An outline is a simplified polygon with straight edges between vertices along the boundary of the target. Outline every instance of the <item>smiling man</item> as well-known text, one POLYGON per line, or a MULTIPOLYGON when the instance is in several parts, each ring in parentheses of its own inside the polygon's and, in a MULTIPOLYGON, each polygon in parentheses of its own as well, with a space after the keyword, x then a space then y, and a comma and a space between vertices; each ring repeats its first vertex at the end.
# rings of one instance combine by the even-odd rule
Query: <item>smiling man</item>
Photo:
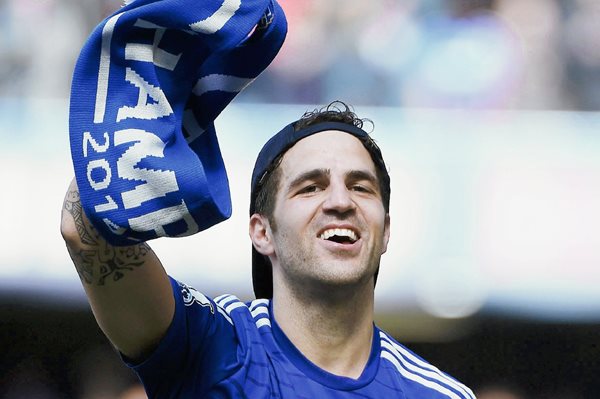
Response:
POLYGON ((465 386, 417 356, 374 325, 374 293, 381 257, 388 245, 390 226, 390 178, 379 148, 362 128, 363 122, 343 103, 335 102, 288 125, 267 142, 258 156, 252 176, 249 232, 252 243, 253 284, 257 299, 245 304, 232 295, 209 298, 195 289, 168 276, 153 251, 144 243, 128 247, 112 247, 91 225, 82 210, 76 185, 72 184, 65 200, 62 222, 62 232, 99 324, 112 343, 138 374, 150 398, 385 398, 426 399, 431 398, 474 399, 473 393, 465 386), (118 278, 106 279, 103 271, 119 269, 118 278))

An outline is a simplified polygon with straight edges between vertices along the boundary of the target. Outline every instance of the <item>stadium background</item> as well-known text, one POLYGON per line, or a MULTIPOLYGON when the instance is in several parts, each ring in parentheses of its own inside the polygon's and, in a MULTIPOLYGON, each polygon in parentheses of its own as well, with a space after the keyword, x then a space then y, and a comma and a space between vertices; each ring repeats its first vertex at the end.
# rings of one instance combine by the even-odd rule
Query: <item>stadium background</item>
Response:
MULTIPOLYGON (((502 387, 521 398, 596 399, 600 390, 600 167, 600 6, 595 0, 443 0, 305 1, 281 0, 291 25, 287 42, 272 66, 225 111, 216 123, 232 186, 234 215, 230 221, 191 238, 151 242, 171 274, 213 295, 229 291, 250 300, 249 244, 245 231, 250 167, 261 144, 273 132, 306 110, 338 98, 355 105, 357 112, 375 121, 374 137, 380 142, 392 174, 392 244, 384 259, 376 293, 378 322, 422 356, 464 381, 485 396, 492 386, 502 387)), ((96 326, 58 231, 61 201, 72 174, 68 150, 68 98, 71 74, 79 49, 92 28, 121 4, 106 0, 0 0, 0 177, 2 184, 0 219, 0 399, 55 398, 99 399, 116 398, 135 381, 96 326)))

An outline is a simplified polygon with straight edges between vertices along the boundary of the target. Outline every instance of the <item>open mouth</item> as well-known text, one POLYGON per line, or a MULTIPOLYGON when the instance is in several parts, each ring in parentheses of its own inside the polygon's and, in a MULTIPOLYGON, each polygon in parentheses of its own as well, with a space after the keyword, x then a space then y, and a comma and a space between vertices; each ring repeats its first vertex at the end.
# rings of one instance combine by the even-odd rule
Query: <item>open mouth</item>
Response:
POLYGON ((320 239, 326 240, 342 244, 352 244, 357 241, 360 237, 357 233, 350 229, 344 228, 331 228, 333 229, 328 229, 322 232, 319 236, 320 239))

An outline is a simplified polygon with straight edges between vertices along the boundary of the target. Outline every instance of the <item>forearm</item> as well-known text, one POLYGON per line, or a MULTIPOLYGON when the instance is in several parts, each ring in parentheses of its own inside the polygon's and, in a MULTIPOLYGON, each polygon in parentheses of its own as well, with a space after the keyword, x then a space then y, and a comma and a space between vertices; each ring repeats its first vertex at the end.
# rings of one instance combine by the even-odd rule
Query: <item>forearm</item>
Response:
POLYGON ((174 305, 170 284, 165 272, 155 254, 146 243, 123 247, 113 247, 103 239, 89 222, 82 209, 76 184, 73 182, 69 188, 63 205, 61 231, 98 323, 111 342, 122 352, 131 358, 139 358, 152 349, 163 335, 168 327, 172 317, 174 305))

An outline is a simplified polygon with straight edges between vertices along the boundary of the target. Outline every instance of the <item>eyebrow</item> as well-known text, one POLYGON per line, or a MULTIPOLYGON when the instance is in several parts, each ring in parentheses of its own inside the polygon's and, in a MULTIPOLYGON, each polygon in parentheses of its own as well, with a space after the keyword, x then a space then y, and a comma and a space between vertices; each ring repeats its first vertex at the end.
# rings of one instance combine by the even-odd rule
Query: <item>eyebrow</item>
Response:
POLYGON ((321 169, 315 169, 307 171, 302 173, 291 181, 291 182, 288 186, 289 189, 293 189, 295 187, 299 185, 303 182, 311 180, 317 180, 321 179, 325 177, 329 177, 331 173, 330 169, 319 168, 321 169))
POLYGON ((373 184, 378 187, 378 178, 370 172, 369 171, 361 170, 353 170, 349 172, 348 172, 346 176, 346 178, 352 181, 367 181, 373 184))

